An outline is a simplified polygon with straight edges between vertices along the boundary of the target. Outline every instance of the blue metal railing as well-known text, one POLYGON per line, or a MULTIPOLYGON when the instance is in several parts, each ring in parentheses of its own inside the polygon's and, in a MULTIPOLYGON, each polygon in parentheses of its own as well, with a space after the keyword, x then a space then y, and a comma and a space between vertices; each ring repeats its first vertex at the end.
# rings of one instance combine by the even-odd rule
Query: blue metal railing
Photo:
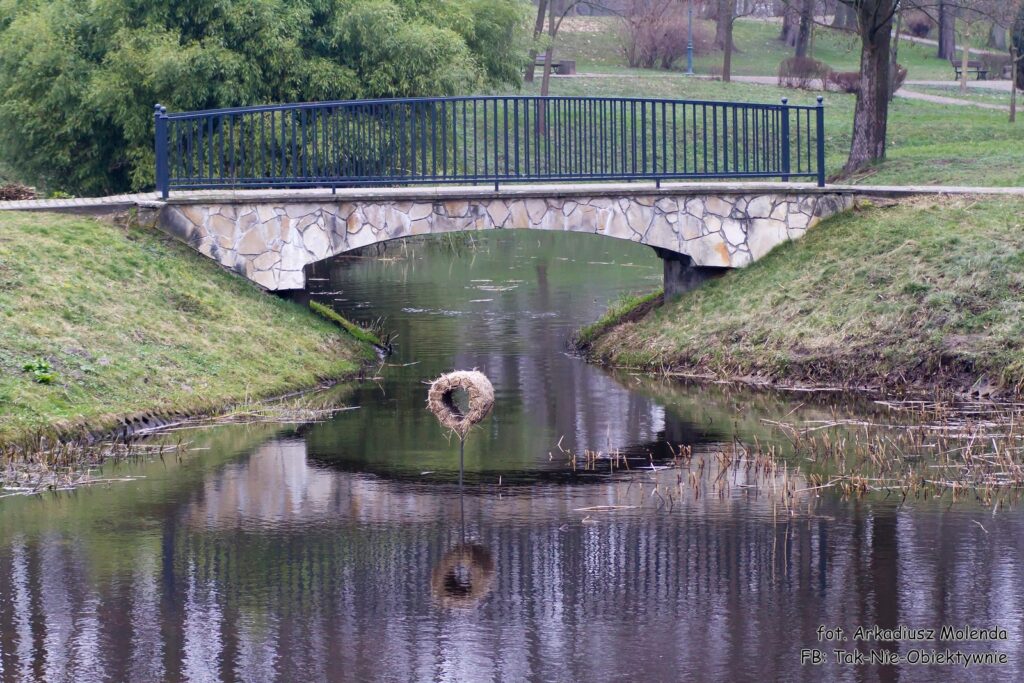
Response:
POLYGON ((452 183, 494 183, 530 181, 559 181, 711 179, 806 178, 824 186, 824 104, 820 96, 816 106, 740 103, 635 98, 492 96, 341 101, 261 106, 168 114, 162 106, 156 105, 156 184, 165 198, 171 190, 223 188, 263 188, 338 187, 452 183))

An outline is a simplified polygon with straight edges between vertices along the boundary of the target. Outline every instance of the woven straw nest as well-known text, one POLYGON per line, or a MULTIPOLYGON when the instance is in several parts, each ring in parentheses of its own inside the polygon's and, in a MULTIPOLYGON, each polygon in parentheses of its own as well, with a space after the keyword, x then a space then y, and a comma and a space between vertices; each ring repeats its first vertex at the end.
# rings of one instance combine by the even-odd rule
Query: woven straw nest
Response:
POLYGON ((431 592, 434 599, 445 608, 472 608, 490 592, 495 576, 495 565, 490 552, 482 546, 474 544, 461 544, 448 551, 434 568, 431 578, 431 592))
POLYGON ((474 371, 457 371, 445 374, 433 381, 428 392, 428 407, 444 427, 450 429, 463 439, 472 427, 488 416, 494 406, 494 389, 488 378, 482 372, 474 371), (468 397, 468 410, 464 413, 454 401, 454 393, 459 390, 465 391, 468 397))

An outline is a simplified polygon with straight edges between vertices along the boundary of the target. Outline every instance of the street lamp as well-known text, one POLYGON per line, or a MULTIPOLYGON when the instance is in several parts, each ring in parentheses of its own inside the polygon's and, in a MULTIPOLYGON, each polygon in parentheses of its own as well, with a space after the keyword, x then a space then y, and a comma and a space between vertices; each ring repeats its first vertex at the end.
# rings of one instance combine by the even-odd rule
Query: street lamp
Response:
POLYGON ((693 50, 694 46, 693 41, 693 32, 692 28, 693 16, 693 0, 688 3, 688 30, 687 53, 687 66, 686 75, 694 75, 693 66, 693 50))

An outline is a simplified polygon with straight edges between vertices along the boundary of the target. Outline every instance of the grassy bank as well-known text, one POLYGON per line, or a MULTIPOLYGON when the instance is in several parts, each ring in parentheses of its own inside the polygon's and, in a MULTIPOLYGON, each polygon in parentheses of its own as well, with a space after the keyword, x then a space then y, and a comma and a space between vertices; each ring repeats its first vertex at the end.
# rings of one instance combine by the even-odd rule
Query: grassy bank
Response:
POLYGON ((784 245, 746 269, 734 271, 649 313, 638 321, 625 323, 591 341, 590 355, 615 365, 735 378, 754 378, 782 384, 818 384, 886 388, 915 386, 1024 392, 1024 201, 1015 199, 920 200, 892 207, 864 207, 826 221, 800 241, 784 245))
POLYGON ((235 402, 283 393, 356 372, 360 364, 372 357, 372 350, 305 308, 267 294, 155 230, 120 227, 93 219, 33 213, 0 212, 0 442, 19 440, 44 431, 72 432, 87 426, 92 430, 112 426, 123 416, 144 412, 205 412, 235 402))

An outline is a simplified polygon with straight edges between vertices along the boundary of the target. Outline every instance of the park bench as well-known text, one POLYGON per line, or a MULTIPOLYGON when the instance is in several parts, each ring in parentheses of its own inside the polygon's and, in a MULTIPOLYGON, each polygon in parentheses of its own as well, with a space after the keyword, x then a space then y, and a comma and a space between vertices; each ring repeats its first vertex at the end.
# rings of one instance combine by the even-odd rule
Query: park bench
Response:
MULTIPOLYGON (((968 75, 974 74, 977 80, 987 80, 988 69, 982 61, 969 60, 967 64, 967 69, 968 75)), ((955 71, 955 75, 954 80, 960 80, 962 76, 963 65, 961 61, 951 59, 950 61, 955 71)))
MULTIPOLYGON (((552 73, 560 75, 575 75, 576 71, 575 60, 553 60, 551 65, 552 73)), ((544 60, 542 56, 536 60, 536 66, 542 69, 544 65, 544 60)))

